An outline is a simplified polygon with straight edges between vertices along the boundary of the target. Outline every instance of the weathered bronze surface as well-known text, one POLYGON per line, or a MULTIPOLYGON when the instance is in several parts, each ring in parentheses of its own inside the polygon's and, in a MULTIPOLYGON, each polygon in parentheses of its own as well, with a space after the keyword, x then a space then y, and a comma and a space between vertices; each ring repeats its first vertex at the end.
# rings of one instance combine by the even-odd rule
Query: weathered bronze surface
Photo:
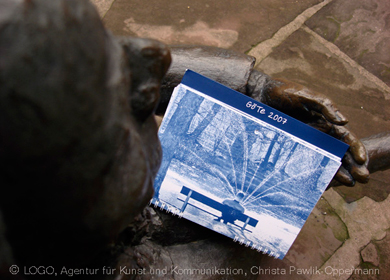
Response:
POLYGON ((0 171, 1 188, 0 203, 8 241, 13 249, 13 256, 17 262, 27 265, 73 265, 88 262, 118 234, 148 202, 153 192, 153 179, 160 163, 161 151, 156 132, 157 128, 153 114, 159 95, 159 83, 169 64, 170 58, 168 49, 158 42, 142 39, 118 40, 105 30, 94 8, 88 1, 70 0, 53 1, 47 0, 25 1, 15 1, 1 0, 0 5, 0 171))
POLYGON ((390 132, 386 132, 379 134, 363 139, 362 141, 368 153, 368 170, 372 173, 379 171, 383 171, 389 169, 390 165, 390 132))
MULTIPOLYGON (((151 197, 153 180, 161 161, 161 151, 157 136, 157 127, 153 115, 157 105, 159 113, 163 113, 172 89, 180 80, 185 68, 190 68, 305 121, 350 144, 351 148, 344 161, 343 167, 337 178, 341 183, 352 185, 355 180, 365 182, 368 178, 366 152, 361 142, 344 126, 347 121, 330 100, 298 85, 285 81, 277 81, 253 69, 253 58, 226 50, 196 46, 172 47, 172 66, 162 82, 162 99, 158 106, 160 86, 171 59, 169 48, 153 40, 128 38, 116 38, 106 31, 92 5, 83 0, 32 0, 26 1, 0 0, 0 206, 2 217, 0 221, 0 274, 9 275, 8 268, 10 264, 66 266, 70 267, 86 265, 107 246, 130 221, 140 213, 151 197)), ((165 236, 178 228, 168 217, 159 227, 144 231, 153 224, 144 222, 123 232, 120 240, 127 240, 121 249, 139 245, 143 237, 149 234, 158 239, 158 246, 164 245, 165 236)), ((368 147, 368 167, 372 172, 389 168, 389 134, 363 142, 368 147)), ((177 233, 176 243, 184 243, 194 240, 192 231, 183 227, 184 234, 177 233)), ((147 256, 151 254, 149 262, 159 262, 159 258, 153 259, 153 245, 148 246, 147 256)), ((153 214, 150 210, 147 219, 151 220, 153 214)), ((140 260, 132 259, 140 267, 140 260)))

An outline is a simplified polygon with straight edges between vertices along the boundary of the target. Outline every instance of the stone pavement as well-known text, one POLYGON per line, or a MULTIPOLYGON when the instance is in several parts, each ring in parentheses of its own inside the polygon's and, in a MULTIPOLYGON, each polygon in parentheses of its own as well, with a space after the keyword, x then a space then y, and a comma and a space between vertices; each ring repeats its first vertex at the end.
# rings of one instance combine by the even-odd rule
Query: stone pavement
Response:
MULTIPOLYGON (((223 47, 249 54, 257 58, 256 68, 274 77, 282 77, 305 85, 330 97, 350 120, 349 127, 361 138, 384 131, 390 131, 390 1, 386 0, 216 0, 175 0, 150 0, 146 1, 126 0, 91 0, 97 7, 105 25, 116 35, 124 35, 154 38, 168 44, 199 44, 223 47)), ((390 279, 390 195, 390 171, 372 174, 370 182, 366 185, 357 184, 354 188, 340 187, 326 191, 318 203, 289 252, 283 261, 270 259, 259 265, 264 269, 258 279, 390 279)))

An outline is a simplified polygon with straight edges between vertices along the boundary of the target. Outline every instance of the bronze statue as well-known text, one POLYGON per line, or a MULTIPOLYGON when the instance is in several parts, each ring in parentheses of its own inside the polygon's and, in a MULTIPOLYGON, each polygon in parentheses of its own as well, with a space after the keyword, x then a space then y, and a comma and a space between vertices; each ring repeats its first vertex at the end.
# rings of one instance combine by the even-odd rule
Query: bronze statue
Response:
MULTIPOLYGON (((173 87, 178 84, 185 68, 190 68, 300 119, 348 143, 351 147, 336 178, 342 184, 353 185, 355 181, 367 182, 369 175, 366 167, 368 161, 364 144, 369 148, 369 154, 380 161, 371 171, 388 168, 390 162, 382 160, 389 150, 381 150, 370 141, 362 143, 344 125, 348 122, 330 100, 298 85, 285 81, 275 80, 253 69, 254 58, 227 50, 204 47, 168 47, 156 41, 136 38, 117 38, 104 28, 94 7, 87 0, 0 0, 0 215, 0 275, 10 276, 9 266, 16 263, 26 266, 80 267, 91 262, 98 253, 105 250, 115 238, 145 207, 153 193, 153 179, 159 167, 161 155, 154 112, 163 114, 173 87), (171 59, 172 52, 173 64, 166 76, 171 59), (222 64, 232 66, 217 68, 222 64)), ((129 231, 122 233, 120 240, 135 240, 138 233, 129 231)), ((388 134, 382 139, 388 144, 390 138, 388 134)))

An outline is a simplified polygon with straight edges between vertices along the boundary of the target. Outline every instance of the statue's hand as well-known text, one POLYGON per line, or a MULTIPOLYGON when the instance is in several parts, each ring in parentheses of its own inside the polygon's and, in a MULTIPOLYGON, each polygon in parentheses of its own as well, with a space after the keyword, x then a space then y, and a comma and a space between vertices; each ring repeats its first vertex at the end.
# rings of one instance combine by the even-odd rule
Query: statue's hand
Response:
POLYGON ((367 155, 365 147, 359 139, 345 126, 348 121, 339 111, 335 106, 332 101, 324 96, 309 90, 301 85, 282 80, 274 80, 268 89, 264 91, 261 97, 261 101, 276 109, 304 122, 350 145, 350 147, 342 161, 343 163, 335 177, 342 185, 353 186, 356 181, 363 183, 368 182, 369 176, 369 172, 367 168, 367 155))

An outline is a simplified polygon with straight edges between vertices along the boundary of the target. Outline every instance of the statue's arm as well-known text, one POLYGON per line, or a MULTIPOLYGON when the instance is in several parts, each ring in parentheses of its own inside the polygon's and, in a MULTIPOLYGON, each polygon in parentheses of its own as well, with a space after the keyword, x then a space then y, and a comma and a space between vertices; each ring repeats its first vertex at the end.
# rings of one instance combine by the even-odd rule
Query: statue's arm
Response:
POLYGON ((162 82, 160 93, 160 102, 156 113, 163 116, 173 90, 180 82, 186 70, 190 69, 216 81, 229 87, 245 94, 247 90, 247 85, 255 62, 255 58, 240 53, 229 50, 205 46, 171 46, 171 52, 172 62, 170 67, 162 82))
POLYGON ((367 169, 372 173, 379 171, 383 171, 390 168, 390 132, 385 132, 362 139, 363 144, 366 148, 368 155, 368 163, 367 169))

